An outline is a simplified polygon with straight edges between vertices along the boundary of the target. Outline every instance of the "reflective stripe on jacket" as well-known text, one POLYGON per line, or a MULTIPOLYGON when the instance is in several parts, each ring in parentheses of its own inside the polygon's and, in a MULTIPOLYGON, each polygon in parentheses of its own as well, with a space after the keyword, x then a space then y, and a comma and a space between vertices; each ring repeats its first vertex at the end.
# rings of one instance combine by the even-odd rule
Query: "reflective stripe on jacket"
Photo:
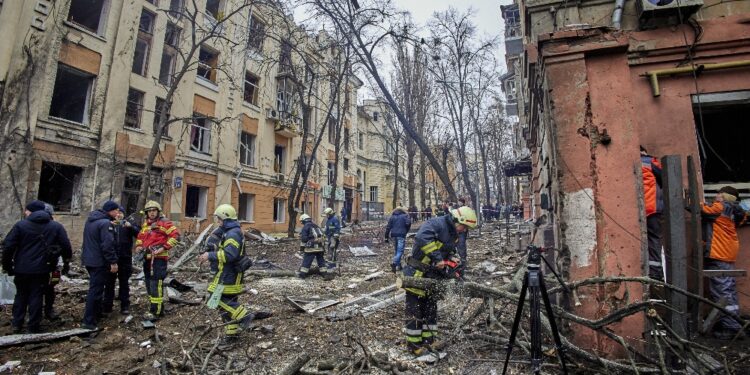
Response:
MULTIPOLYGON (((411 262, 418 262, 424 265, 422 270, 416 269, 409 261, 404 269, 404 275, 419 278, 440 278, 442 274, 432 271, 433 267, 439 262, 450 258, 455 252, 455 248, 458 237, 453 220, 452 215, 444 215, 429 220, 421 225, 415 237, 415 242, 411 256, 411 262)), ((426 296, 425 290, 415 288, 406 288, 406 290, 419 296, 426 296)))
POLYGON ((223 232, 220 244, 218 250, 208 252, 208 258, 211 263, 211 267, 217 271, 208 287, 208 292, 213 292, 218 284, 224 284, 223 294, 238 294, 242 292, 242 286, 243 274, 237 270, 237 262, 244 256, 243 241, 243 236, 241 228, 237 221, 226 219, 221 227, 223 232))
POLYGON ((163 250, 155 254, 146 253, 147 259, 152 255, 157 258, 168 259, 169 255, 169 250, 178 243, 179 234, 179 230, 174 226, 172 222, 163 217, 160 217, 153 221, 145 220, 137 237, 136 246, 141 246, 145 248, 151 248, 162 247, 163 250))

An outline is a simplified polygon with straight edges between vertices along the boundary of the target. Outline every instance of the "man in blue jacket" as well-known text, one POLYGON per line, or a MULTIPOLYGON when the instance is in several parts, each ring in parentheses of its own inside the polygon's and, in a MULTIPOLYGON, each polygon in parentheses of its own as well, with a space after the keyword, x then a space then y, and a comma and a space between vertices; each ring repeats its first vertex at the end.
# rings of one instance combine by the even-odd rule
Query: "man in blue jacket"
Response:
POLYGON ((15 283, 17 291, 14 301, 12 327, 14 333, 21 333, 27 310, 29 314, 28 329, 30 333, 41 333, 40 324, 42 317, 43 290, 45 286, 49 284, 49 278, 52 267, 56 267, 59 255, 55 256, 53 247, 58 246, 64 251, 71 252, 70 243, 62 225, 51 220, 50 215, 44 211, 44 202, 34 200, 27 205, 25 211, 26 219, 17 222, 6 237, 3 244, 4 248, 2 259, 3 270, 10 275, 15 275, 15 283))
POLYGON ((406 234, 409 232, 411 224, 410 218, 406 211, 403 207, 396 207, 392 213, 387 225, 385 233, 385 237, 386 243, 392 237, 394 241, 395 254, 392 260, 391 266, 394 273, 402 269, 401 263, 401 259, 404 251, 406 234))
POLYGON ((328 258, 332 263, 335 266, 337 259, 336 251, 338 247, 341 227, 339 219, 336 217, 333 209, 329 207, 324 210, 324 214, 326 217, 325 230, 325 234, 327 238, 328 258))
POLYGON ((81 326, 87 329, 97 330, 97 322, 103 311, 104 288, 111 274, 118 273, 118 258, 114 244, 115 238, 114 233, 115 229, 112 223, 116 219, 119 212, 119 203, 109 200, 101 208, 90 213, 84 227, 82 251, 82 262, 89 274, 89 289, 87 294, 84 314, 81 326))
POLYGON ((198 256, 201 262, 210 261, 211 269, 216 271, 211 282, 208 286, 208 292, 212 292, 212 296, 209 300, 209 307, 216 308, 217 306, 222 309, 221 317, 224 322, 234 322, 225 325, 225 335, 221 344, 222 348, 227 348, 235 342, 240 332, 240 328, 248 328, 254 316, 248 312, 247 308, 239 303, 238 297, 243 291, 243 270, 239 267, 240 260, 244 257, 243 236, 242 230, 237 220, 237 213, 233 206, 225 203, 217 207, 214 214, 220 224, 221 232, 213 232, 221 236, 221 240, 217 242, 219 247, 198 256), (215 300, 214 295, 219 298, 218 305, 212 305, 211 300, 215 300))

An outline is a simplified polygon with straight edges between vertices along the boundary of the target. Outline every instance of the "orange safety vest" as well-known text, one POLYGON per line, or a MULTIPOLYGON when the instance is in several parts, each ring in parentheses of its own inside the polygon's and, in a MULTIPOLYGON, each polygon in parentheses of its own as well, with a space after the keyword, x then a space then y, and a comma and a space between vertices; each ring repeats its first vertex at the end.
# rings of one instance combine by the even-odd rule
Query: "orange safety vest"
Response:
POLYGON ((650 156, 641 156, 643 183, 644 194, 645 212, 647 217, 662 211, 662 195, 661 188, 658 186, 656 178, 653 171, 654 166, 661 169, 660 163, 657 159, 650 156))
POLYGON ((735 208, 730 202, 715 202, 711 205, 701 204, 701 210, 704 222, 704 235, 705 249, 706 253, 709 258, 727 262, 735 262, 739 251, 739 242, 735 222, 733 217, 735 208))

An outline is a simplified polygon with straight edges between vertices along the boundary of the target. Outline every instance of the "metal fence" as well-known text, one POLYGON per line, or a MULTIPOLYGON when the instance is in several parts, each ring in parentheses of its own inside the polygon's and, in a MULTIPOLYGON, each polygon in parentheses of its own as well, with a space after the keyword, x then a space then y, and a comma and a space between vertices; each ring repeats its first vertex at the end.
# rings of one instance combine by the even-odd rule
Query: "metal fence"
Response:
POLYGON ((384 202, 370 202, 362 201, 361 204, 360 221, 385 220, 386 216, 384 214, 384 202))

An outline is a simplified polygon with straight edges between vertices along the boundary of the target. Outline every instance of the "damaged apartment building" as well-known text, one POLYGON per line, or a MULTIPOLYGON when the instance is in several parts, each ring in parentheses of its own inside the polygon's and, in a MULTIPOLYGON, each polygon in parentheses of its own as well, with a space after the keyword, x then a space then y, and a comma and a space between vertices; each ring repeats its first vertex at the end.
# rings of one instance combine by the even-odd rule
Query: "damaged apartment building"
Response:
MULTIPOLYGON (((282 25, 303 38, 296 41, 316 57, 317 65, 305 66, 306 78, 329 71, 339 50, 323 31, 313 36, 297 29, 288 18, 270 7, 236 0, 152 0, 122 1, 46 0, 12 1, 0 1, 0 32, 7 38, 0 45, 0 65, 2 152, 2 233, 7 232, 14 221, 21 218, 26 201, 39 198, 54 205, 57 219, 67 227, 74 242, 78 242, 87 213, 108 199, 120 200, 129 215, 135 211, 141 184, 150 183, 150 198, 161 202, 165 215, 179 224, 184 233, 197 232, 209 224, 215 206, 229 201, 237 208, 241 223, 268 232, 286 232, 288 224, 287 204, 289 185, 301 153, 303 130, 293 80, 285 69, 295 59, 281 41, 282 25), (171 86, 176 86, 168 117, 171 125, 164 129, 149 181, 144 181, 144 163, 154 143, 160 109, 171 86), (193 47, 189 38, 193 27, 216 31, 223 36, 193 47), (175 75, 185 63, 191 67, 178 82, 175 75), (183 57, 194 47, 194 58, 186 62, 183 57)), ((357 156, 363 147, 353 147, 358 135, 357 92, 362 83, 350 74, 341 83, 340 100, 325 132, 331 132, 340 119, 342 139, 336 188, 332 187, 336 146, 333 135, 324 136, 314 156, 310 142, 304 146, 306 158, 314 157, 315 161, 298 210, 318 216, 333 197, 338 212, 346 205, 357 213, 367 188, 355 173, 357 156)), ((310 125, 317 130, 326 119, 326 109, 334 87, 330 81, 317 80, 315 103, 311 103, 310 125)))
MULTIPOLYGON (((683 187, 688 188, 688 156, 696 170, 699 195, 710 201, 722 185, 735 185, 746 199, 750 193, 750 170, 743 142, 747 133, 746 117, 750 110, 750 1, 694 0, 671 0, 592 1, 519 0, 502 9, 506 28, 516 28, 507 40, 509 74, 505 76, 505 93, 514 95, 520 128, 531 151, 532 172, 530 176, 534 217, 544 220, 537 242, 560 250, 554 257, 569 280, 611 276, 642 276, 647 259, 643 252, 645 216, 639 207, 640 185, 639 145, 655 156, 677 155, 682 173, 683 187)), ((639 284, 615 284, 597 293, 577 295, 574 309, 585 316, 598 318, 627 300, 644 294, 639 284)), ((646 329, 644 317, 632 316, 615 325, 617 332, 637 343, 646 329)), ((589 330, 576 331, 577 341, 607 353, 617 345, 589 330)), ((746 277, 737 277, 742 313, 748 313, 750 284, 746 277)), ((741 254, 750 248, 750 230, 740 229, 741 254)), ((749 269, 748 256, 740 256, 736 268, 749 269)), ((701 278, 700 271, 684 270, 690 278, 701 278)))

